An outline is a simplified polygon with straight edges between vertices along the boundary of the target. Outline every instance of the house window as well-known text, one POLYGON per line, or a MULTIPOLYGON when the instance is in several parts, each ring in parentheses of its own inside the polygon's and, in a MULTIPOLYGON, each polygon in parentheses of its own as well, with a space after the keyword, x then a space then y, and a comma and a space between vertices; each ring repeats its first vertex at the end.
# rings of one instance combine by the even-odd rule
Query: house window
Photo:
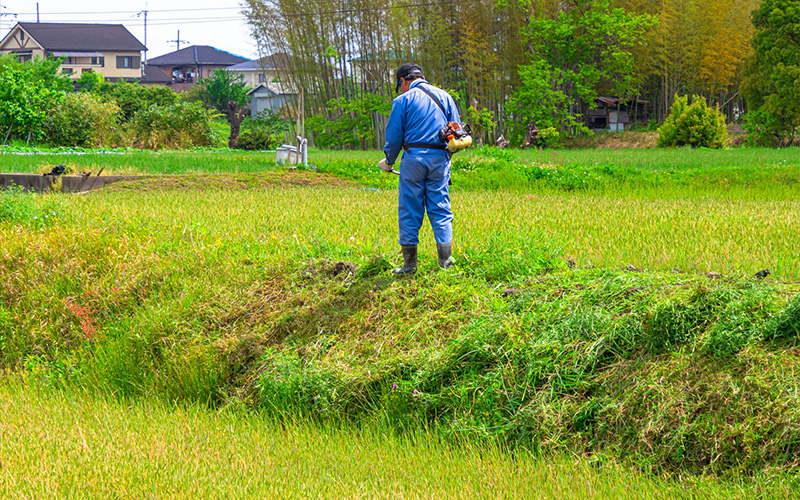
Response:
POLYGON ((104 57, 92 57, 91 60, 91 65, 93 66, 97 66, 104 67, 104 57))
POLYGON ((74 73, 74 70, 72 68, 68 68, 64 67, 66 68, 62 68, 62 73, 66 74, 70 74, 74 73))
POLYGON ((25 38, 25 32, 20 30, 20 41, 23 42, 24 42, 25 38))
POLYGON ((258 83, 266 83, 266 75, 263 73, 259 73, 258 76, 258 83))
POLYGON ((32 53, 29 51, 25 51, 23 52, 12 52, 12 54, 16 56, 19 62, 21 63, 32 60, 32 53))
POLYGON ((117 68, 138 68, 140 65, 140 58, 137 56, 117 56, 117 68))
POLYGON ((93 71, 93 69, 89 68, 83 68, 81 71, 81 73, 92 73, 93 71))

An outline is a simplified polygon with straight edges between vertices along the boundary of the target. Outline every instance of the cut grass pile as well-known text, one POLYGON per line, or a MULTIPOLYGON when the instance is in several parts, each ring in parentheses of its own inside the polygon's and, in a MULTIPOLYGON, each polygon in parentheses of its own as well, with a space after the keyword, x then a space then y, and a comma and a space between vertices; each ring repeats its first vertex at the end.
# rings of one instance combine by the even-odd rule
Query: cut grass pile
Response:
POLYGON ((689 479, 680 483, 673 478, 649 476, 600 457, 586 459, 563 455, 537 458, 525 452, 510 454, 494 446, 442 442, 437 434, 419 431, 400 436, 382 427, 355 428, 312 425, 300 422, 280 423, 259 415, 227 410, 212 412, 194 405, 165 405, 155 401, 136 400, 120 404, 78 393, 41 392, 29 384, 1 383, 0 388, 0 495, 4 498, 299 498, 497 498, 500 493, 506 498, 571 499, 739 499, 788 497, 792 492, 792 482, 773 477, 722 483, 709 478, 689 479))
POLYGON ((413 280, 391 278, 391 261, 397 262, 395 193, 364 190, 352 185, 302 186, 303 171, 273 177, 273 187, 253 186, 239 175, 206 190, 166 188, 130 190, 124 185, 85 196, 27 197, 27 204, 60 202, 59 215, 45 230, 22 218, 0 224, 0 366, 27 373, 35 383, 56 387, 81 387, 118 396, 200 402, 215 407, 246 406, 281 419, 360 423, 411 432, 426 425, 452 440, 486 441, 544 453, 601 453, 661 471, 723 474, 729 476, 795 471, 800 454, 798 342, 800 338, 800 257, 796 254, 798 201, 704 198, 662 200, 577 193, 464 192, 455 194, 457 270, 436 274, 431 230, 424 228, 421 271, 413 280), (766 266, 775 273, 762 281, 751 275, 766 266), (709 270, 723 272, 721 280, 701 275, 709 270), (621 270, 629 262, 646 271, 621 270))

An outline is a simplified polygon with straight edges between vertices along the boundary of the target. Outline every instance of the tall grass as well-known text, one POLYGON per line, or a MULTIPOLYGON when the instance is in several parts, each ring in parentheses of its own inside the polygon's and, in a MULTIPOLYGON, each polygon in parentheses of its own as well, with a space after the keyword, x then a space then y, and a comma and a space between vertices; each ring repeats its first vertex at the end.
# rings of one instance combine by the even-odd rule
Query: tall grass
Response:
POLYGON ((48 387, 84 387, 118 397, 153 397, 218 406, 238 404, 270 413, 277 418, 373 424, 408 431, 430 425, 451 438, 493 442, 549 453, 607 453, 665 471, 734 475, 793 469, 797 454, 797 344, 800 334, 797 281, 800 267, 794 248, 798 209, 795 201, 618 199, 582 193, 546 194, 467 192, 452 195, 456 214, 456 270, 437 274, 431 230, 423 229, 420 272, 415 279, 397 280, 388 272, 397 260, 395 192, 365 190, 350 184, 302 186, 307 179, 328 177, 296 172, 270 176, 273 187, 247 182, 248 176, 229 176, 203 189, 166 183, 160 177, 78 197, 57 196, 66 214, 45 232, 17 221, 0 224, 0 364, 48 387), (760 281, 751 274, 767 266, 776 274, 760 281), (705 271, 723 272, 721 280, 701 275, 705 271), (628 263, 646 271, 622 270, 628 263))
MULTIPOLYGON (((727 200, 711 199, 624 199, 577 193, 568 195, 468 192, 452 194, 455 215, 456 255, 464 265, 485 254, 527 252, 525 245, 559 248, 562 258, 572 257, 578 265, 620 269, 629 264, 641 269, 670 271, 674 268, 694 273, 752 274, 767 267, 780 279, 800 278, 800 257, 795 249, 799 242, 795 229, 800 223, 800 201, 727 200)), ((132 225, 153 226, 160 231, 169 228, 162 237, 183 244, 188 230, 206 247, 218 241, 242 251, 261 254, 271 259, 302 259, 319 257, 367 262, 375 255, 392 255, 396 250, 396 194, 389 191, 374 192, 342 185, 304 189, 179 191, 128 191, 69 200, 78 226, 88 225, 100 229, 132 225)), ((422 232, 425 245, 432 246, 432 236, 426 224, 422 232)), ((422 260, 430 266, 432 256, 427 251, 422 260)))
POLYGON ((678 481, 665 477, 649 476, 601 456, 589 459, 563 455, 535 457, 523 451, 512 455, 495 446, 443 443, 435 433, 420 431, 402 437, 380 427, 339 427, 308 425, 301 422, 284 424, 252 414, 228 410, 216 412, 190 405, 170 405, 141 400, 120 404, 82 394, 42 392, 29 385, 1 383, 0 388, 0 495, 4 498, 54 497, 59 498, 147 498, 498 498, 581 499, 619 498, 686 499, 784 498, 794 493, 790 480, 766 476, 721 484, 706 478, 678 481))

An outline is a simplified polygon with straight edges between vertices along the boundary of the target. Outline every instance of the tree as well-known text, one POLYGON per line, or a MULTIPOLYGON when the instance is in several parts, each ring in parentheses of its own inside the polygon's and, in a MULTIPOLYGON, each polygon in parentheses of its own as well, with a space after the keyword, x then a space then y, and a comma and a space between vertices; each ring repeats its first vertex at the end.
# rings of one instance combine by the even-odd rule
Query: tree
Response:
POLYGON ((752 110, 747 120, 748 133, 755 134, 777 146, 790 145, 800 131, 800 0, 762 0, 760 7, 754 12, 752 17, 756 32, 753 39, 754 55, 752 60, 748 61, 743 92, 752 110))
MULTIPOLYGON (((494 115, 485 133, 490 134, 496 122, 501 127, 504 106, 518 80, 517 67, 526 60, 520 31, 526 19, 516 6, 494 0, 479 0, 446 4, 393 2, 389 0, 343 2, 339 0, 245 0, 245 11, 254 36, 264 53, 289 54, 278 69, 281 81, 305 91, 304 110, 307 116, 321 118, 307 123, 319 124, 323 131, 311 126, 311 140, 321 137, 328 140, 332 121, 340 123, 340 107, 329 107, 330 100, 363 101, 368 96, 379 96, 389 105, 394 95, 393 72, 403 63, 412 61, 421 65, 429 82, 460 95, 458 103, 462 111, 473 105, 494 115)), ((366 117, 352 120, 352 136, 361 139, 363 147, 383 146, 386 117, 381 111, 382 107, 373 107, 369 114, 375 134, 363 134, 366 117)), ((346 129, 337 129, 345 140, 346 129)))
POLYGON ((529 19, 525 32, 530 58, 529 64, 521 66, 519 72, 521 84, 509 103, 508 110, 523 119, 524 125, 534 122, 538 128, 554 127, 562 131, 574 132, 586 130, 580 120, 584 105, 593 105, 598 94, 598 87, 604 86, 620 96, 630 95, 636 87, 631 54, 632 48, 641 43, 645 30, 656 22, 651 16, 626 13, 623 9, 612 7, 608 0, 577 0, 568 4, 558 4, 548 9, 547 3, 533 0, 521 0, 521 5, 528 9, 529 19))
POLYGON ((247 91, 249 91, 242 77, 224 69, 216 69, 210 78, 202 79, 198 82, 199 86, 199 94, 204 103, 225 115, 231 127, 228 143, 230 148, 235 148, 239 138, 241 124, 249 111, 247 91))
POLYGON ((750 19, 750 12, 757 7, 759 0, 615 0, 615 5, 632 12, 649 14, 658 17, 658 23, 645 34, 645 42, 632 50, 637 63, 635 71, 642 84, 640 90, 653 104, 658 119, 663 120, 669 113, 675 95, 690 94, 701 95, 724 106, 731 120, 742 107, 739 91, 743 62, 749 52, 753 29, 750 19))
POLYGON ((28 143, 32 139, 39 139, 41 135, 41 125, 46 116, 48 110, 64 97, 64 93, 46 85, 46 80, 11 66, 5 66, 0 73, 0 132, 3 145, 12 137, 25 138, 28 143))
POLYGON ((90 92, 97 89, 105 83, 105 79, 102 74, 92 71, 82 73, 76 83, 77 83, 81 91, 86 92, 90 92))

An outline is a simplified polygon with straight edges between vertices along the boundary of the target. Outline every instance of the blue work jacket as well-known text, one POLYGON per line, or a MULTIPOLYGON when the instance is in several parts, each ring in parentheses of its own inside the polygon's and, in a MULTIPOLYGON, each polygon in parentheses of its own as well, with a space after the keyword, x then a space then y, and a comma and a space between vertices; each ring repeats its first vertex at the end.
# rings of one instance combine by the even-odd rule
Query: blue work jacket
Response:
POLYGON ((386 129, 386 142, 384 150, 387 163, 394 164, 404 144, 418 143, 436 145, 443 145, 438 136, 439 131, 448 123, 460 121, 456 104, 450 95, 444 91, 431 85, 423 79, 419 79, 412 82, 410 89, 393 100, 392 109, 386 129), (417 88, 423 84, 439 101, 447 113, 447 117, 427 93, 417 88))

